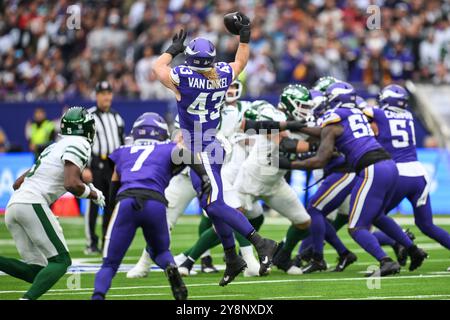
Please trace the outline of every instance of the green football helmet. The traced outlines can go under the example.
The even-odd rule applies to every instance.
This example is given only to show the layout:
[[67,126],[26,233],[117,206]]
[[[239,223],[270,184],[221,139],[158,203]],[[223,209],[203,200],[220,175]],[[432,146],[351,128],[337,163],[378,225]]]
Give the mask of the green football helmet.
[[259,116],[259,109],[266,104],[270,104],[266,101],[262,100],[256,100],[251,103],[249,107],[245,110],[244,114],[244,118],[248,120],[257,120],[257,119]]
[[61,120],[61,127],[60,125],[62,135],[69,135],[82,136],[87,138],[90,143],[92,143],[96,132],[95,125],[95,121],[92,115],[83,107],[76,106],[68,109],[64,114]]
[[318,79],[315,83],[313,87],[314,90],[318,90],[322,92],[326,92],[327,88],[332,84],[340,81],[334,77],[330,76],[326,76]]
[[290,119],[299,120],[303,120],[311,114],[311,111],[314,106],[311,95],[308,89],[301,85],[297,84],[295,85],[290,85],[284,88],[280,96],[279,109],[283,111]]
[[273,105],[266,101],[261,101],[263,102],[260,104],[258,109],[259,113],[257,119],[259,121],[263,121],[267,120],[274,121],[286,121],[287,119],[286,114],[280,110],[274,107]]

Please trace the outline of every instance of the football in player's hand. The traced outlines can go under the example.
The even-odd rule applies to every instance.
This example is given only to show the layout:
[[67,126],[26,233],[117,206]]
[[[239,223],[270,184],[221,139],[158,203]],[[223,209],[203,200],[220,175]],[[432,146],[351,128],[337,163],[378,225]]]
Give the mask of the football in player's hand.
[[227,30],[231,33],[235,35],[239,35],[239,29],[235,24],[236,21],[242,21],[242,16],[238,13],[240,12],[231,12],[233,13],[229,13],[224,16],[224,24]]

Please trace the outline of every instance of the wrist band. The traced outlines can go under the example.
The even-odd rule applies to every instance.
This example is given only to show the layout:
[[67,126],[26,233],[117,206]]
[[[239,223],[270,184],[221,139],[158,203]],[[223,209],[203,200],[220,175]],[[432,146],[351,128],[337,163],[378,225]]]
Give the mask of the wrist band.
[[88,196],[89,196],[91,192],[91,188],[87,185],[85,183],[84,187],[85,185],[85,189],[84,192],[78,197],[81,198],[88,198]]

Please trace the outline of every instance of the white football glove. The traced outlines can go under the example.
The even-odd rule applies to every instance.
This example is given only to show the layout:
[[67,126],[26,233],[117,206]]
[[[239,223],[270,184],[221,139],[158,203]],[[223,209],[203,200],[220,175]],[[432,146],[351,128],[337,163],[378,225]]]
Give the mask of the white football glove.
[[89,185],[90,189],[96,193],[97,195],[97,199],[92,199],[92,201],[100,207],[105,207],[105,197],[102,192],[98,189],[91,183]]

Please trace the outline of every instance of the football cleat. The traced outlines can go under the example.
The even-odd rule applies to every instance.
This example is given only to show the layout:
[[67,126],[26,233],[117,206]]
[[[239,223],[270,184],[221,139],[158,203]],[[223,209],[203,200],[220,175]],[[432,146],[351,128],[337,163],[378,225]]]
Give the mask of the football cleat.
[[237,255],[236,256],[233,260],[231,260],[226,262],[226,266],[223,277],[220,281],[219,284],[221,286],[225,286],[234,280],[236,276],[244,270],[247,266],[245,260],[241,257]]
[[277,268],[286,272],[293,266],[293,262],[290,257],[290,254],[285,251],[281,249],[281,245],[277,248],[279,248],[275,253],[273,257],[273,263]]
[[84,254],[87,255],[101,255],[102,253],[102,252],[98,247],[94,245],[95,246],[87,246],[84,251]]
[[333,271],[336,272],[341,272],[345,270],[348,266],[357,261],[357,256],[353,253],[349,251],[349,252],[338,257],[338,263]]
[[395,243],[392,247],[397,258],[398,263],[402,266],[405,266],[407,261],[408,255],[407,248],[402,245],[398,243]]
[[272,261],[274,255],[277,250],[278,246],[277,242],[274,241],[269,239],[263,239],[262,241],[262,245],[258,246],[257,250],[260,262],[260,267],[259,272],[260,276],[263,276],[268,274]]
[[285,272],[289,275],[299,275],[303,274],[303,273],[302,269],[294,265],[293,265]]
[[415,246],[413,246],[409,251],[410,260],[411,260],[409,268],[409,271],[413,271],[420,267],[425,259],[428,257],[428,254],[423,250]]
[[302,272],[305,274],[311,273],[319,271],[326,271],[327,269],[327,263],[322,259],[323,260],[318,260],[312,259],[303,269],[302,267]]
[[218,271],[214,265],[213,265],[211,256],[206,256],[202,258],[201,259],[201,272],[206,273],[217,273]]
[[254,255],[252,254],[245,254],[247,255],[242,255],[242,259],[243,258],[247,265],[247,267],[244,271],[244,277],[252,277],[259,276],[259,273],[260,265],[258,261]]
[[176,300],[186,300],[188,295],[188,292],[186,287],[183,281],[176,265],[171,264],[165,269],[165,273],[168,279],[171,286],[172,292],[175,299]]
[[174,260],[177,266],[180,266],[187,258],[187,256],[183,253],[181,253],[179,254],[175,256],[174,255]]
[[147,251],[144,249],[143,253],[140,258],[137,264],[131,269],[127,272],[126,277],[129,278],[144,278],[148,276],[151,265],[151,260],[149,255]]
[[380,267],[378,270],[374,271],[373,272],[366,275],[366,277],[381,277],[395,274],[400,273],[401,268],[398,262],[394,261],[390,258],[387,258],[380,261]]
[[191,259],[186,259],[178,268],[178,270],[181,275],[182,276],[186,276],[198,274],[193,270],[192,269],[194,265],[194,261],[190,260]]

